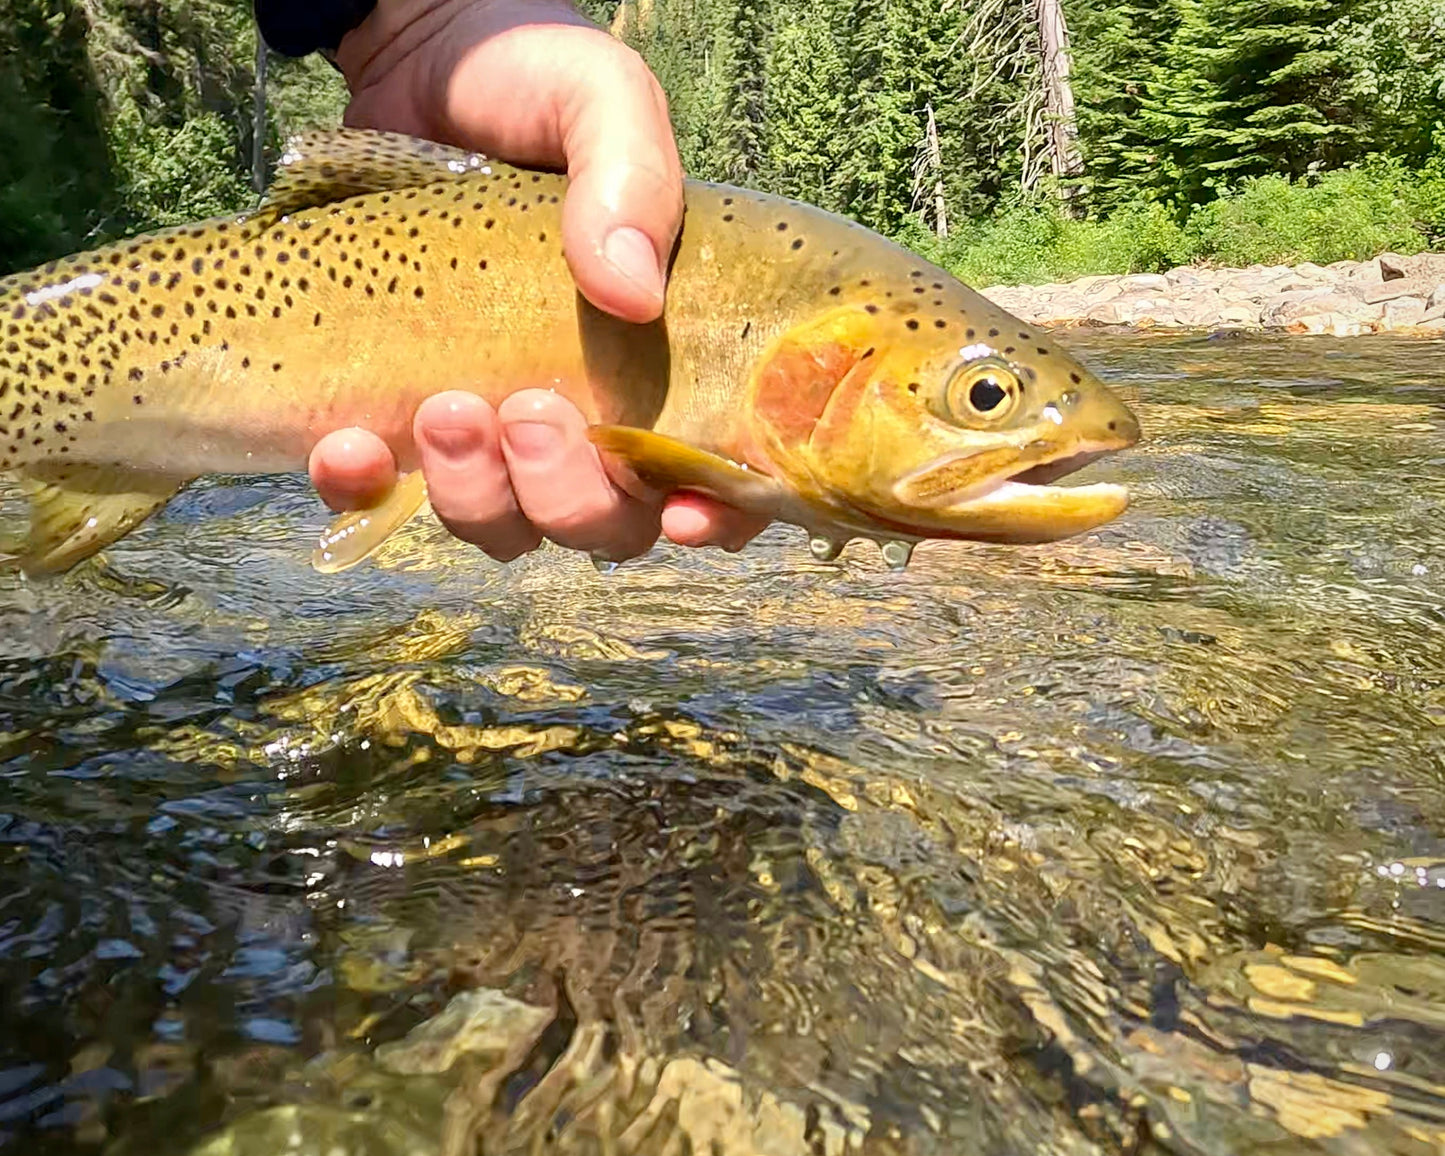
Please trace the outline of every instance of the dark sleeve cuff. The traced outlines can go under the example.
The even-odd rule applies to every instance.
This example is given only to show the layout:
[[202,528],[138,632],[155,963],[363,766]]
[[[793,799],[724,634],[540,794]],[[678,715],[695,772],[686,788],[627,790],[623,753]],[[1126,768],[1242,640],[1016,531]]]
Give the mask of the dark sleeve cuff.
[[254,14],[260,34],[270,49],[284,56],[301,57],[319,50],[334,52],[345,34],[359,25],[375,7],[376,0],[254,0]]

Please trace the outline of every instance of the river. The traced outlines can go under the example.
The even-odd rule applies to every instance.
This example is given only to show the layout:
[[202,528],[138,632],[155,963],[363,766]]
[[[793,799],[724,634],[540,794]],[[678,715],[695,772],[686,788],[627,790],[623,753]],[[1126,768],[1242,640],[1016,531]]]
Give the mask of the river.
[[668,548],[602,576],[583,557],[548,548],[506,567],[490,563],[420,520],[364,568],[325,578],[307,566],[322,511],[303,479],[209,479],[103,558],[50,585],[0,582],[0,1151],[118,1156],[432,1156],[506,1152],[862,1154],[1435,1152],[1445,1143],[1445,342],[1415,339],[1086,335],[1060,335],[1137,410],[1145,441],[1086,475],[1130,484],[1135,504],[1118,522],[1072,542],[1020,549],[928,542],[902,574],[857,542],[834,564],[814,561],[800,530],[776,526],[740,555]]

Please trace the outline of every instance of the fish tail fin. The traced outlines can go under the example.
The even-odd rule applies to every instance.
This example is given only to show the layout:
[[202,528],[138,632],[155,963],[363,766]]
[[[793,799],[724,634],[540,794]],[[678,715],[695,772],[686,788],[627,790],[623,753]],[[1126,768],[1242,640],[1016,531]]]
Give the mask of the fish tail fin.
[[22,570],[29,578],[62,573],[124,537],[170,501],[192,478],[106,466],[71,463],[42,463],[13,471],[29,507],[29,530],[23,539],[0,539],[0,568]]

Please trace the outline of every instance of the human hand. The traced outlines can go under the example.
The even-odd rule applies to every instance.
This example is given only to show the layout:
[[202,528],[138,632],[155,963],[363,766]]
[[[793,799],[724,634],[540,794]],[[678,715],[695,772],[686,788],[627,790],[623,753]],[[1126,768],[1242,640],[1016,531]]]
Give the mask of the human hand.
[[[561,0],[381,0],[370,16],[342,40],[337,57],[352,93],[346,124],[412,134],[482,152],[513,164],[566,168],[570,179],[563,215],[563,249],[578,287],[596,307],[635,323],[653,320],[663,312],[665,266],[682,218],[682,175],[662,90],[641,58]],[[587,434],[579,409],[550,391],[531,389],[512,394],[495,409],[475,394],[448,391],[428,399],[415,414],[414,433],[433,511],[453,533],[505,562],[549,540],[619,561],[648,551],[660,532],[681,545],[739,549],[767,523],[697,494],[638,497],[613,484]],[[324,436],[310,455],[310,478],[323,499],[337,511],[367,505],[389,489],[397,473],[388,445],[367,430],[347,429]]]

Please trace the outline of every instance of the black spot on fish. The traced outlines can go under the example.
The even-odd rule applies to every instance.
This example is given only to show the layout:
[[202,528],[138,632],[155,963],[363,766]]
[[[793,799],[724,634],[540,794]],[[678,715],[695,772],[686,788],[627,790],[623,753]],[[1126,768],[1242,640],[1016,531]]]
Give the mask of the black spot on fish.
[[905,322],[908,329],[916,331],[919,327],[919,322],[915,318],[910,318]]
[[1081,384],[1081,376],[1076,372],[1071,372],[1069,376],[1071,381],[1075,384]]
[[791,247],[794,251],[801,249],[804,244],[804,240],[801,238],[797,238],[792,242]]
[[1046,357],[1050,355],[1050,351],[1044,347],[1036,347],[1036,353],[1040,356]]

